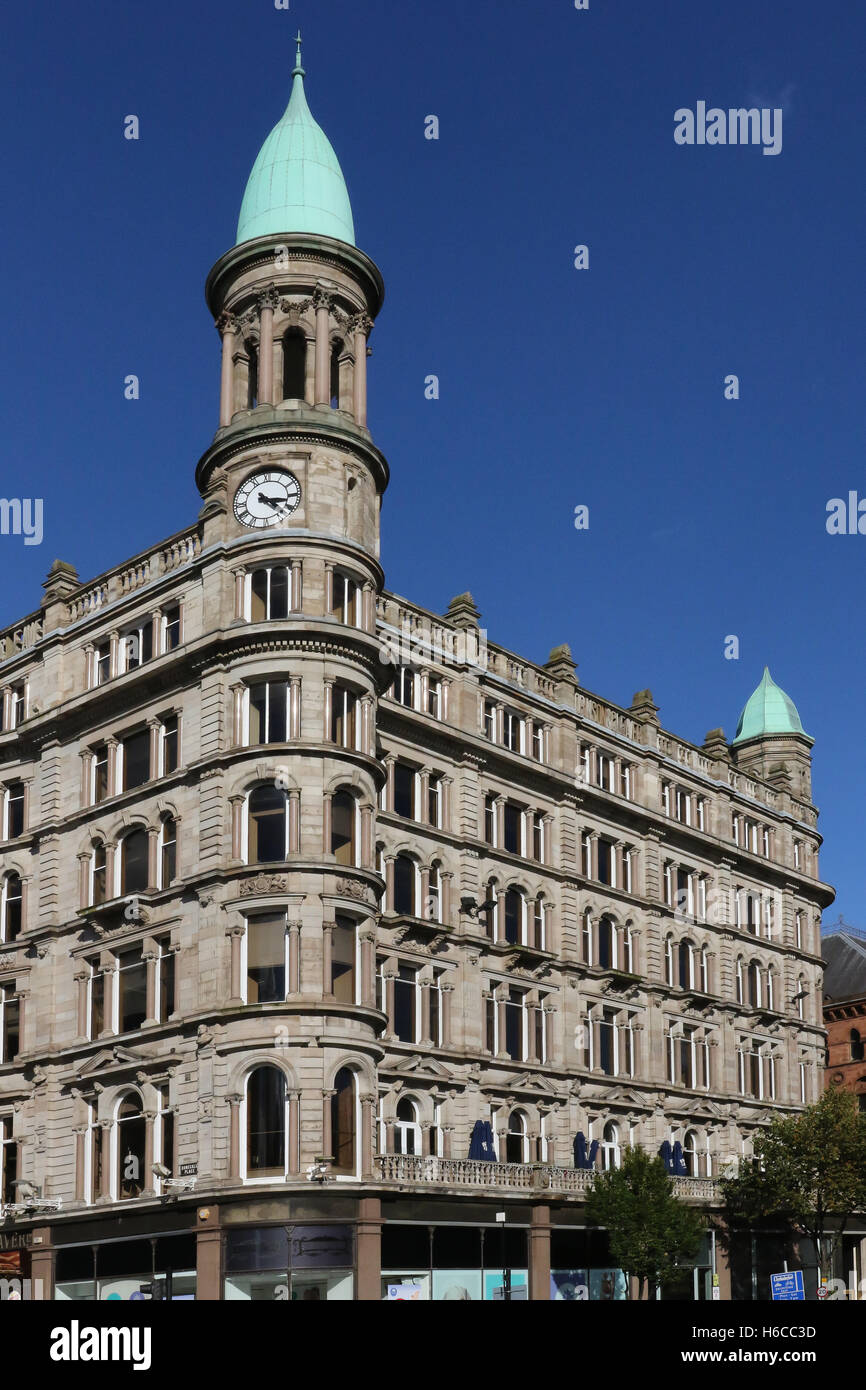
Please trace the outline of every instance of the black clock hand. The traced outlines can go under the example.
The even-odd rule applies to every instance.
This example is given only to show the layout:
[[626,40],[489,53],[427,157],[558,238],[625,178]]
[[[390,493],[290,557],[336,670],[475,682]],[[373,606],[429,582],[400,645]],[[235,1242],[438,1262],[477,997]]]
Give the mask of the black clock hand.
[[286,500],[282,498],[276,499],[265,496],[262,492],[257,493],[257,500],[261,503],[269,506],[275,508]]

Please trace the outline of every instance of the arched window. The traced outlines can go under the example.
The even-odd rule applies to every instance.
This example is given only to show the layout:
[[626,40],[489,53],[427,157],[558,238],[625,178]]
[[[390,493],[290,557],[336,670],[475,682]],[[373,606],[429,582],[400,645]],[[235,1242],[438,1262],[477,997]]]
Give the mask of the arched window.
[[106,901],[106,851],[105,844],[99,840],[94,840],[92,844],[89,867],[90,871],[90,882],[89,901],[92,906],[100,905]]
[[421,1130],[418,1121],[418,1110],[415,1102],[408,1098],[402,1098],[398,1103],[396,1110],[395,1139],[395,1153],[409,1155],[421,1155]]
[[584,914],[581,936],[582,942],[583,960],[586,965],[593,965],[592,936],[592,921],[591,914],[588,912]]
[[331,992],[340,1003],[356,1004],[356,925],[353,919],[337,914],[332,932],[331,955]]
[[272,784],[264,784],[253,789],[249,796],[248,811],[249,822],[248,831],[248,864],[278,862],[285,860],[287,853],[286,841],[287,831],[286,796],[284,791]]
[[355,1079],[353,1073],[346,1067],[337,1072],[334,1082],[334,1091],[331,1097],[331,1147],[333,1159],[332,1172],[354,1174],[356,1170],[356,1125],[355,1102]]
[[673,937],[669,934],[665,940],[665,974],[666,982],[673,987],[674,984],[674,960]]
[[686,1132],[683,1143],[683,1156],[689,1177],[700,1177],[700,1160],[697,1135],[691,1130]]
[[484,921],[488,937],[495,942],[498,936],[498,922],[499,914],[502,909],[497,880],[490,879],[487,885],[485,901],[493,904],[484,915]]
[[755,960],[749,963],[747,974],[747,1001],[750,1006],[757,1008],[761,1006],[761,974],[759,965]]
[[850,1030],[850,1040],[851,1060],[854,1062],[862,1062],[864,1059],[864,1041],[857,1027]]
[[532,943],[537,950],[547,950],[546,913],[546,902],[541,896],[535,900],[533,907],[533,939]]
[[604,1125],[602,1140],[600,1147],[602,1168],[607,1171],[619,1168],[621,1163],[620,1135],[617,1123],[609,1122]]
[[330,360],[330,403],[332,408],[339,408],[340,402],[340,361],[343,348],[343,343],[339,340],[335,340],[332,346]]
[[394,906],[395,912],[401,915],[416,916],[416,866],[413,860],[404,854],[396,856],[394,867]]
[[429,921],[441,922],[441,882],[440,865],[435,861],[429,868],[428,887],[427,916]]
[[356,826],[357,804],[353,795],[344,790],[337,792],[331,799],[331,850],[338,863],[345,865],[356,865]]
[[805,976],[799,975],[797,982],[797,1002],[798,1016],[801,1020],[805,1019],[805,1002],[808,992]]
[[509,888],[505,895],[505,938],[508,943],[513,945],[522,943],[524,939],[524,899],[522,891],[516,888]]
[[306,393],[306,368],[307,348],[305,335],[298,328],[291,328],[283,335],[283,371],[282,396],[283,400],[295,399],[304,401]]
[[527,1123],[525,1113],[519,1110],[514,1110],[509,1118],[505,1149],[506,1149],[504,1161],[508,1163],[528,1163],[528,1144]]
[[686,990],[692,988],[694,983],[693,970],[693,957],[694,947],[692,941],[686,938],[680,942],[678,950],[678,983],[680,988]]
[[177,823],[171,815],[166,815],[161,819],[160,828],[159,859],[160,865],[160,887],[164,889],[170,887],[176,876],[177,836]]
[[772,969],[768,969],[766,975],[766,1005],[768,1009],[774,1010],[775,990],[774,973]]
[[598,932],[598,966],[602,969],[616,968],[616,935],[613,922],[608,917],[604,917],[599,921]]
[[117,1110],[116,1131],[116,1191],[118,1200],[129,1199],[139,1196],[148,1184],[148,1176],[145,1172],[145,1154],[146,1126],[141,1099],[136,1093],[130,1093],[122,1099]]
[[120,846],[120,891],[123,896],[133,893],[146,891],[148,884],[148,836],[145,828],[136,828],[128,833],[122,840]]
[[738,956],[736,964],[736,997],[738,1003],[744,1003],[743,958]]
[[258,403],[258,349],[251,345],[248,350],[248,382],[247,407],[251,409],[256,407]]
[[16,939],[22,929],[22,882],[20,876],[15,872],[4,875],[2,882],[2,921],[0,921],[0,939],[5,943],[10,943]]
[[246,1089],[247,1175],[259,1177],[284,1177],[286,1168],[286,1079],[282,1071],[275,1067],[266,1065],[254,1069],[248,1076]]

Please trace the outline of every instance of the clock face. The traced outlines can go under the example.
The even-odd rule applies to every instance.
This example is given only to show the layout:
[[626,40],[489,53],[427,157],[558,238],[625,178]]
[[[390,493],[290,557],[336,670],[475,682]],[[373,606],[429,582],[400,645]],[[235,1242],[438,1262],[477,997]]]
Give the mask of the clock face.
[[234,513],[238,520],[247,527],[259,529],[280,525],[297,509],[301,496],[300,484],[294,474],[285,469],[271,469],[257,472],[249,476],[239,487],[234,500]]

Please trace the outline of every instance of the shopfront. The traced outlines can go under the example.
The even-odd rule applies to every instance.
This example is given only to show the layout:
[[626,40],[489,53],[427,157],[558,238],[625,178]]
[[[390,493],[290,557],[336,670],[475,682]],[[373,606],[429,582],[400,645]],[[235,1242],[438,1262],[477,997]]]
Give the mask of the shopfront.
[[224,1299],[231,1301],[353,1301],[355,1294],[353,1226],[346,1224],[289,1224],[253,1226],[229,1230],[225,1236],[224,1261]]

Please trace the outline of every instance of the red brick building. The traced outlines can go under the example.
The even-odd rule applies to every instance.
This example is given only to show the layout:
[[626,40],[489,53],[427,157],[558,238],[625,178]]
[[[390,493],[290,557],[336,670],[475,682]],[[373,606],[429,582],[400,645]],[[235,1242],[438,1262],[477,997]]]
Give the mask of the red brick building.
[[823,939],[822,952],[825,962],[824,993],[824,1016],[827,1033],[827,1058],[825,1086],[843,1086],[858,1096],[861,1110],[866,1111],[866,931],[846,926],[841,920]]

